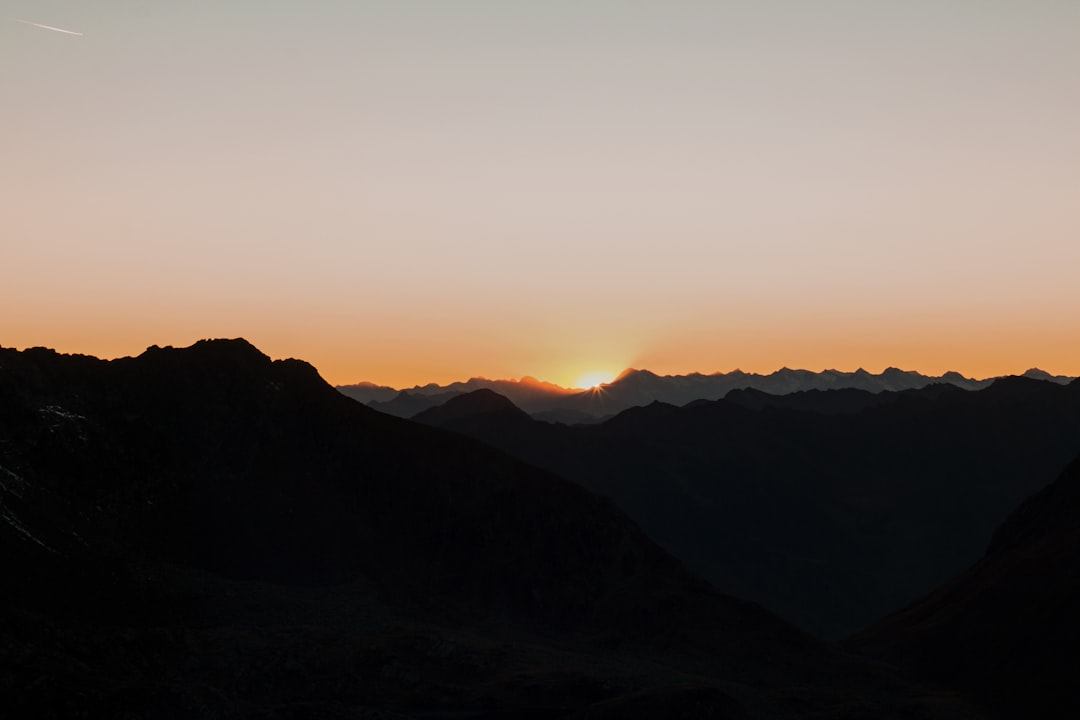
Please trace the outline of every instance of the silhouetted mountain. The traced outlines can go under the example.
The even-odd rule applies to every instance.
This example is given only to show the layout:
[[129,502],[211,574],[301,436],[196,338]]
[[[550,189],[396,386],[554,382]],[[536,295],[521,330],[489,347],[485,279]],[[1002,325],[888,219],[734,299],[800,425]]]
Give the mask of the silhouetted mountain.
[[726,592],[758,601],[812,632],[837,638],[866,626],[952,577],[979,557],[995,526],[1025,498],[1047,484],[1080,449],[1080,383],[1067,386],[1023,378],[1004,378],[980,391],[966,391],[945,383],[902,392],[818,391],[772,396],[752,390],[733,391],[726,400],[695,402],[681,408],[658,402],[628,410],[599,425],[569,427],[505,418],[429,421],[479,439],[612,498],[658,542]]
[[401,418],[409,418],[423,411],[443,404],[449,400],[465,393],[457,391],[452,391],[436,394],[414,394],[410,391],[402,390],[390,400],[382,402],[374,401],[367,403],[372,409]]
[[485,378],[475,378],[445,386],[431,384],[404,390],[388,400],[362,400],[371,393],[356,390],[354,385],[337,388],[352,398],[358,399],[381,412],[405,418],[411,417],[424,410],[441,405],[451,398],[478,390],[492,390],[508,398],[520,407],[544,410],[559,405],[560,399],[572,396],[577,392],[549,383],[543,382],[531,377],[525,377],[520,380],[489,380]]
[[512,403],[509,399],[489,389],[482,389],[454,397],[438,407],[431,408],[416,415],[414,419],[424,424],[437,426],[472,419],[478,417],[502,422],[529,421],[529,416]]
[[[879,717],[883,707],[904,717],[970,717],[963,705],[924,694],[887,671],[846,656],[792,628],[756,605],[718,594],[646,538],[613,504],[571,483],[461,437],[377,413],[332,390],[306,362],[270,360],[244,341],[203,341],[187,349],[151,348],[137,358],[106,361],[43,350],[0,350],[0,546],[6,592],[0,598],[0,684],[5,714],[22,717],[568,717],[679,709],[698,717]],[[456,419],[513,414],[512,409],[484,397],[460,401]]]
[[[408,389],[388,400],[384,388],[341,386],[340,391],[381,411],[401,417],[410,417],[424,410],[441,404],[452,397],[479,389],[490,389],[505,396],[530,415],[547,421],[586,422],[616,414],[631,407],[643,406],[655,401],[680,406],[699,400],[719,400],[734,390],[756,390],[774,395],[788,394],[812,390],[852,389],[874,393],[919,389],[929,385],[945,383],[970,390],[986,388],[993,380],[973,380],[951,371],[939,378],[890,367],[877,376],[861,369],[851,373],[832,370],[817,372],[784,368],[768,375],[749,374],[738,370],[728,373],[659,376],[647,370],[626,369],[615,381],[593,389],[576,392],[530,378],[519,381],[493,381],[479,378],[446,386],[431,384]],[[1025,375],[1066,385],[1070,378],[1050,375],[1037,370],[1029,370]]]
[[985,556],[967,571],[914,604],[851,640],[854,647],[907,666],[933,681],[964,690],[995,717],[1074,718],[1080,716],[1080,692],[1076,689],[1080,668],[1080,466],[1078,457],[1055,482],[1028,500],[1005,521],[995,533]]
[[373,402],[385,402],[391,400],[398,395],[400,391],[394,388],[387,386],[382,386],[368,382],[362,382],[350,385],[338,386],[337,389],[345,395],[365,404]]
[[1022,376],[1032,379],[1049,381],[1064,385],[1071,383],[1075,379],[1071,377],[1058,375],[1053,375],[1037,368],[1031,368],[1024,372]]

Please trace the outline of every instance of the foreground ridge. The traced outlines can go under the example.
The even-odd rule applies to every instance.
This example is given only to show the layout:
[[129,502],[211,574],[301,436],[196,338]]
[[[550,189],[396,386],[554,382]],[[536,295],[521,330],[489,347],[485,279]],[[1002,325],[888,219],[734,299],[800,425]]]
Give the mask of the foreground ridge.
[[864,663],[800,632],[756,605],[719,594],[645,537],[609,500],[470,440],[374,412],[335,392],[306,362],[272,360],[244,341],[207,341],[184,349],[152,348],[141,356],[108,362],[44,350],[0,351],[0,544],[9,589],[0,602],[0,689],[12,714],[107,716],[327,717],[432,716],[622,717],[693,710],[701,716],[766,718],[869,713],[886,705],[910,717],[973,717],[964,704],[920,690],[880,666]]

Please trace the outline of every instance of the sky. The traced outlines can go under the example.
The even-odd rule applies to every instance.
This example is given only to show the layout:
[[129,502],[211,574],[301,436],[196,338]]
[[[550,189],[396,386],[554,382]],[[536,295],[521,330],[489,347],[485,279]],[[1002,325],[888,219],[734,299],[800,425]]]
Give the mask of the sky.
[[245,337],[273,357],[303,357],[334,384],[368,381],[400,387],[469,378],[533,376],[570,386],[585,374],[644,367],[660,373],[886,368],[991,376],[1038,368],[1080,376],[1080,4],[1074,0],[532,0],[246,0],[151,3],[141,0],[0,0],[0,344],[116,357],[210,337]]

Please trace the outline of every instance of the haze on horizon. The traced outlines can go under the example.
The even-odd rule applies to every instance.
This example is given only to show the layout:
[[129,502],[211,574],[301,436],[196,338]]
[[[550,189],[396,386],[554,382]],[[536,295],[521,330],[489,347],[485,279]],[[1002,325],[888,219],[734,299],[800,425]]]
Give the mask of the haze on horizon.
[[150,344],[182,346],[205,337],[245,337],[274,357],[304,357],[335,384],[369,381],[395,386],[529,375],[568,386],[587,373],[643,367],[659,373],[887,368],[984,377],[1040,368],[1057,374],[1080,375],[1080,213],[1080,3],[1061,1],[917,0],[911,2],[797,1],[373,1],[135,3],[130,0],[7,0],[3,15],[83,34],[77,37],[10,20],[0,22],[0,87],[4,90],[0,346],[45,346],[108,357],[137,354]]

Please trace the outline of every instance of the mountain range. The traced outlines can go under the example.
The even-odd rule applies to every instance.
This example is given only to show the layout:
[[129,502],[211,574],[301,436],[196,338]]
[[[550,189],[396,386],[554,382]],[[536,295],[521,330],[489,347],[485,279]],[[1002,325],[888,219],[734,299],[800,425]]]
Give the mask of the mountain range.
[[995,527],[1023,500],[1049,483],[1080,450],[1080,386],[1014,376],[997,380],[974,392],[943,383],[906,391],[873,393],[856,389],[802,392],[777,396],[754,390],[735,390],[719,401],[700,400],[681,407],[656,402],[629,410],[598,424],[569,426],[538,421],[491,390],[478,390],[417,414],[413,419],[475,438],[614,499],[654,540],[724,591],[759,602],[814,634],[837,638],[863,628],[963,570],[981,555]]
[[[400,390],[368,383],[339,386],[341,392],[380,411],[400,417],[410,417],[459,395],[481,389],[489,389],[507,397],[517,406],[538,419],[569,424],[594,422],[632,407],[645,405],[656,401],[679,406],[698,400],[718,400],[733,390],[754,389],[776,395],[812,390],[857,389],[877,393],[921,388],[931,384],[944,383],[971,390],[986,388],[994,379],[974,380],[952,371],[935,377],[890,367],[878,375],[860,369],[850,373],[833,370],[817,372],[784,368],[770,374],[745,373],[738,370],[727,373],[675,375],[660,376],[647,370],[628,369],[611,382],[588,390],[573,390],[527,377],[517,380],[492,380],[477,378],[444,386],[432,384]],[[1024,373],[1024,377],[1066,384],[1074,378],[1054,375],[1033,368]]]
[[[1076,568],[1080,562],[1080,386],[1016,376],[970,392],[944,383],[900,391],[820,390],[774,395],[751,389],[677,406],[655,402],[588,426],[541,423],[492,390],[474,390],[406,421],[365,407],[327,385],[310,365],[296,360],[273,361],[245,341],[204,341],[188,348],[151,348],[138,357],[107,361],[44,350],[0,350],[0,684],[5,716],[84,718],[652,718],[937,720],[1076,717],[1080,610]],[[850,637],[834,643],[797,628],[772,610],[822,634]]]
[[11,717],[286,718],[614,718],[633,717],[789,718],[834,717],[975,718],[979,714],[955,694],[920,688],[899,672],[801,632],[758,605],[719,593],[646,537],[614,503],[560,477],[454,433],[378,413],[339,394],[303,361],[274,361],[240,340],[201,342],[189,348],[151,348],[138,357],[107,361],[44,350],[0,350],[0,552],[6,589],[0,599],[0,692]]

